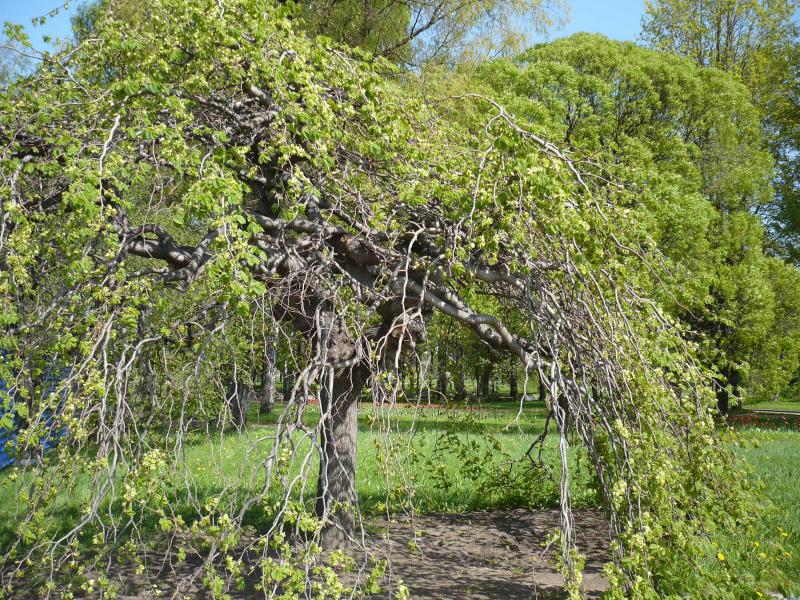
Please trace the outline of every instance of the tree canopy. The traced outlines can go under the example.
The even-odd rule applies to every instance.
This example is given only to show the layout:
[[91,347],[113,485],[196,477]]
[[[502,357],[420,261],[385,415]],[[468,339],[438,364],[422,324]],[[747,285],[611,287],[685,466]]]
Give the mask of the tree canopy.
[[[444,0],[413,2],[394,0],[361,1],[345,0],[301,0],[291,4],[294,27],[311,35],[323,35],[343,44],[364,50],[400,65],[415,67],[427,64],[450,62],[468,57],[479,59],[488,51],[517,52],[531,33],[545,33],[564,22],[567,10],[562,0],[476,0],[460,1]],[[81,6],[73,19],[73,27],[78,38],[88,35],[93,27],[93,22],[101,10],[101,3],[95,1]],[[116,0],[111,8],[122,19],[134,18],[141,7],[139,0]]]
[[797,370],[799,332],[792,316],[797,313],[798,270],[764,254],[764,228],[754,213],[773,200],[773,161],[765,147],[759,112],[752,102],[749,90],[733,75],[628,43],[614,42],[595,35],[581,34],[533,49],[516,60],[486,64],[481,75],[517,115],[523,116],[545,136],[562,141],[581,155],[610,165],[617,180],[625,182],[636,199],[630,202],[639,223],[658,246],[669,264],[651,293],[691,329],[705,334],[709,343],[706,356],[727,381],[733,379],[736,394],[770,398],[785,391]]

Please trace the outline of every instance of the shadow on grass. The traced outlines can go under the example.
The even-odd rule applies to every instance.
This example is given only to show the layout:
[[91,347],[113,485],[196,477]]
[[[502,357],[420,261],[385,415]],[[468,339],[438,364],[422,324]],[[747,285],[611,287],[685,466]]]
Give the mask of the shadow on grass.
[[[411,408],[389,409],[372,411],[370,406],[365,411],[363,407],[358,416],[359,431],[421,432],[432,431],[455,433],[538,434],[543,431],[544,413],[523,412],[518,419],[515,411],[473,412],[454,409],[417,409]],[[276,425],[281,417],[281,412],[277,410],[248,422],[252,426],[265,426]],[[305,426],[312,427],[319,422],[319,410],[312,405],[304,411],[302,421]]]
[[[535,487],[466,474],[457,458],[436,459],[438,434],[457,434],[462,440],[492,434],[518,459],[531,439],[543,430],[543,419],[523,414],[518,424],[506,429],[514,420],[516,412],[399,408],[382,412],[367,406],[359,416],[359,430],[364,438],[359,451],[359,489],[360,507],[366,517],[400,511],[406,507],[406,497],[392,497],[386,488],[385,474],[394,465],[381,463],[375,443],[385,435],[414,436],[425,456],[415,467],[415,510],[419,512],[481,510],[518,507],[535,508],[552,506],[559,496],[553,482],[537,482]],[[221,497],[228,511],[236,513],[263,483],[258,471],[272,443],[268,436],[281,414],[281,406],[271,413],[263,416],[243,433],[234,429],[226,432],[196,432],[186,437],[180,469],[188,469],[192,483],[191,490],[187,489],[177,471],[171,471],[176,480],[162,482],[169,499],[169,517],[180,516],[188,527],[202,517],[202,507],[209,498]],[[15,469],[0,474],[0,552],[4,553],[19,537],[18,505],[20,492],[32,483],[35,472]],[[80,475],[73,489],[63,491],[42,511],[48,521],[48,537],[61,537],[80,522],[92,483],[89,475]],[[243,524],[263,533],[273,526],[273,518],[265,508],[278,499],[281,490],[277,489],[244,513]],[[114,515],[120,525],[118,541],[123,543],[134,531],[124,514],[123,502],[119,494],[115,500],[102,502],[96,511],[109,526],[108,515]],[[163,536],[159,515],[136,507],[136,535],[156,540]],[[452,480],[452,486],[442,486],[428,472],[436,462],[441,462]],[[92,526],[77,539],[87,553],[92,553],[92,537],[98,528]],[[319,418],[318,407],[307,407],[303,421],[313,426]],[[149,434],[162,448],[167,440],[166,434],[153,429]],[[392,489],[400,489],[405,473],[392,472]],[[76,460],[94,458],[90,449],[83,449]],[[313,511],[313,484],[312,493],[305,496],[306,508]],[[20,477],[16,483],[6,476],[13,471]],[[317,470],[312,461],[309,473],[314,478]],[[120,473],[116,482],[120,484],[124,473]]]

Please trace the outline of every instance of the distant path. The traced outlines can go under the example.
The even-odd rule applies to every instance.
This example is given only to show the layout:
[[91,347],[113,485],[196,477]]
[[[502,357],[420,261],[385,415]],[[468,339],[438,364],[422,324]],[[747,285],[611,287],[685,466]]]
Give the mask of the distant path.
[[800,416],[800,410],[794,411],[781,410],[761,409],[751,409],[745,408],[742,413],[737,414],[765,414],[783,416]]

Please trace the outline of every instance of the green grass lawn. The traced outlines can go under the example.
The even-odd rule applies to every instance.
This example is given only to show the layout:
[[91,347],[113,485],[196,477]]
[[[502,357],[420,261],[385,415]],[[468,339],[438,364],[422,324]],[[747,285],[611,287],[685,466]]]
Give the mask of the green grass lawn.
[[[396,408],[387,410],[364,405],[360,409],[357,484],[362,510],[369,515],[410,508],[408,492],[413,492],[413,509],[420,511],[458,511],[516,506],[552,506],[558,501],[557,485],[541,470],[534,469],[524,454],[533,439],[540,434],[544,425],[540,407],[518,409],[496,408],[475,410]],[[220,497],[232,508],[265,485],[264,464],[273,449],[275,424],[281,413],[279,409],[253,420],[244,432],[192,434],[184,444],[176,471],[170,477],[177,512],[190,519],[209,497]],[[0,548],[16,535],[15,524],[23,508],[17,496],[30,485],[30,477],[14,468],[0,473]],[[81,476],[71,491],[57,495],[58,513],[52,515],[66,529],[79,517],[81,504],[87,499],[92,484],[89,475]],[[306,473],[305,499],[313,498],[317,460],[308,438],[298,433],[293,438],[295,459],[289,472],[290,478]],[[586,484],[588,465],[579,452],[573,452],[574,494],[577,505],[590,505],[593,497]],[[553,469],[558,468],[554,437],[544,447],[543,458]],[[311,406],[303,414],[303,422],[311,427],[318,421],[318,408]],[[263,511],[254,509],[247,519],[256,526]]]
[[[413,491],[413,509],[425,512],[461,511],[516,506],[552,506],[558,502],[558,487],[544,472],[533,468],[525,453],[531,443],[544,429],[543,407],[527,406],[521,411],[504,406],[466,410],[457,408],[435,409],[407,407],[384,409],[363,405],[360,410],[357,484],[362,510],[369,514],[409,508],[408,492]],[[226,486],[244,480],[251,491],[261,485],[258,468],[271,449],[273,427],[280,413],[275,411],[252,424],[244,435],[227,435],[223,443],[206,440],[187,449],[187,463],[209,494],[220,493]],[[589,466],[578,450],[570,455],[576,473],[573,490],[576,503],[582,507],[595,501],[588,488]],[[551,469],[557,470],[556,437],[551,434],[545,443],[543,458]],[[318,409],[310,406],[303,415],[304,424],[312,425],[318,420]],[[307,439],[297,439],[297,457],[304,458],[310,446]],[[312,454],[306,470],[312,474],[316,472],[316,456]]]
[[776,563],[780,563],[781,570],[790,577],[789,590],[796,594],[800,591],[800,431],[762,431],[745,429],[737,433],[741,441],[735,448],[737,454],[746,460],[764,484],[766,499],[771,505],[766,508],[757,526],[758,531],[762,538],[759,548],[750,548],[754,563],[768,572]]
[[[543,469],[534,468],[524,455],[532,440],[542,432],[544,421],[543,407],[532,404],[520,411],[517,404],[490,405],[479,409],[427,409],[408,407],[381,409],[365,404],[360,407],[357,486],[362,509],[368,516],[410,509],[420,512],[454,512],[515,507],[552,507],[558,502],[556,437],[551,433],[546,441],[542,457],[555,476],[551,479]],[[751,557],[750,567],[772,589],[800,591],[800,460],[800,432],[743,430],[735,451],[752,466],[755,474],[763,480],[771,503],[756,526],[761,545],[739,549]],[[208,498],[217,497],[232,509],[265,485],[264,464],[274,445],[275,423],[280,414],[280,407],[271,414],[254,419],[245,431],[192,436],[180,454],[180,468],[165,485],[171,492],[177,512],[190,521]],[[19,507],[18,494],[31,482],[11,468],[0,474],[0,548],[14,539]],[[289,469],[290,480],[305,471],[305,499],[313,501],[317,463],[308,438],[299,433],[293,439],[296,457]],[[571,450],[573,499],[578,507],[597,504],[590,485],[590,467],[583,452],[576,447]],[[52,516],[66,529],[80,516],[80,502],[86,498],[92,482],[84,475],[71,492],[59,494],[60,505]],[[257,506],[246,515],[246,523],[260,528],[267,525],[263,511]],[[302,420],[312,426],[319,416],[316,407],[309,407]],[[742,541],[732,532],[733,544],[753,543]],[[188,488],[179,480],[184,477],[192,484]],[[791,575],[789,581],[779,571]],[[297,478],[298,491],[303,478]]]

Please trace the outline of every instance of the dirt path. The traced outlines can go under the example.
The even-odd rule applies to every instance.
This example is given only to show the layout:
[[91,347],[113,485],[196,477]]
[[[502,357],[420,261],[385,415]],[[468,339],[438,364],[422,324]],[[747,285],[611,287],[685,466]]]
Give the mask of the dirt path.
[[[395,590],[400,579],[410,590],[413,599],[456,599],[473,600],[494,599],[523,600],[558,598],[563,597],[563,579],[553,568],[554,548],[544,549],[548,536],[560,519],[557,510],[533,511],[518,509],[514,510],[445,515],[427,515],[414,518],[413,525],[407,518],[394,523],[381,522],[380,527],[386,532],[388,526],[389,540],[374,540],[370,542],[374,553],[386,559],[390,564],[384,584],[389,592]],[[589,597],[598,597],[608,586],[602,575],[602,566],[609,560],[608,531],[601,514],[596,511],[577,511],[575,515],[579,549],[588,557],[584,573],[584,585]]]

